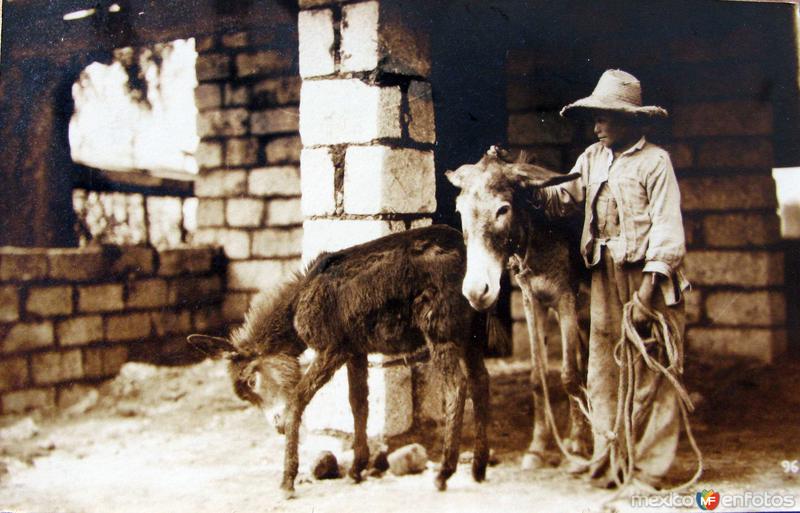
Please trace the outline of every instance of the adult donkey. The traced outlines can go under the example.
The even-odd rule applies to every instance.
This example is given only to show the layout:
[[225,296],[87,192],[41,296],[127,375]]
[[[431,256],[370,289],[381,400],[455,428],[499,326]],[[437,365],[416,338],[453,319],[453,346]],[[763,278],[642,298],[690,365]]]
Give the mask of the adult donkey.
[[[543,377],[547,362],[545,325],[549,308],[554,308],[558,315],[562,344],[562,383],[570,399],[570,441],[566,445],[570,453],[582,455],[588,452],[589,428],[578,399],[585,381],[586,346],[579,332],[576,299],[580,282],[587,275],[579,254],[574,221],[560,221],[546,217],[537,190],[575,179],[579,175],[562,175],[538,166],[521,162],[509,162],[507,152],[494,146],[476,164],[462,166],[446,173],[448,180],[461,190],[456,202],[456,210],[460,213],[467,250],[467,268],[461,291],[475,309],[485,311],[494,305],[499,295],[501,275],[508,262],[522,289],[531,347],[534,416],[532,440],[522,464],[525,469],[538,468],[545,463],[544,452],[551,444],[553,436],[546,419]],[[571,471],[579,471],[586,467],[574,459]]]

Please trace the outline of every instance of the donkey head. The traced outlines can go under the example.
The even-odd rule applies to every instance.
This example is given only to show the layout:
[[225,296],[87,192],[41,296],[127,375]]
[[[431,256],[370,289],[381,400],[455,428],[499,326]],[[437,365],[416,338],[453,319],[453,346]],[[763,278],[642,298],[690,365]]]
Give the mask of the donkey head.
[[508,153],[493,145],[478,163],[462,166],[445,174],[448,180],[461,190],[456,202],[456,209],[461,217],[463,233],[467,249],[467,268],[462,287],[462,293],[476,310],[483,311],[494,305],[499,295],[501,275],[509,258],[523,241],[525,230],[532,229],[524,220],[530,218],[528,210],[534,209],[537,202],[536,190],[574,179],[576,175],[563,175],[532,164],[508,161]]
[[255,354],[241,348],[250,347],[242,338],[245,334],[242,327],[234,332],[230,340],[223,338],[204,335],[191,335],[187,338],[191,344],[206,353],[216,357],[224,357],[229,361],[228,369],[234,391],[239,398],[259,407],[278,433],[284,433],[284,411],[292,392],[300,379],[300,365],[297,358],[287,354]]

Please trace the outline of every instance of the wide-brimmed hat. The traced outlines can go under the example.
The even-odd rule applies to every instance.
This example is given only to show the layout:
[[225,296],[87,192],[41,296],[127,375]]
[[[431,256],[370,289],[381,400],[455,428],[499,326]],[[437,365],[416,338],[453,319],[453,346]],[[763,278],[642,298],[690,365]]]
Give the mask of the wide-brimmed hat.
[[657,106],[643,106],[640,81],[632,75],[622,70],[605,70],[591,95],[576,101],[564,107],[559,114],[564,117],[570,117],[595,110],[614,111],[651,118],[658,117],[667,117],[668,113],[664,108]]

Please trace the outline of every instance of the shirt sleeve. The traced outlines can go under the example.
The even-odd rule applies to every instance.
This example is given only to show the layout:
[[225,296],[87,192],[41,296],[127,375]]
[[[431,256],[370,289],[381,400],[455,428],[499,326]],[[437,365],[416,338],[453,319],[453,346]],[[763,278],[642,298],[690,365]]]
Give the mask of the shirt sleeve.
[[585,151],[578,159],[575,165],[569,174],[580,174],[579,178],[560,184],[543,188],[539,191],[540,197],[544,205],[546,215],[552,218],[567,217],[581,211],[582,205],[585,199],[585,186],[588,170],[588,161]]
[[655,166],[647,176],[646,185],[649,202],[649,213],[651,224],[649,235],[648,247],[645,256],[644,272],[656,272],[670,278],[680,265],[685,254],[685,237],[680,206],[680,193],[677,181],[669,156],[665,153],[658,161]]

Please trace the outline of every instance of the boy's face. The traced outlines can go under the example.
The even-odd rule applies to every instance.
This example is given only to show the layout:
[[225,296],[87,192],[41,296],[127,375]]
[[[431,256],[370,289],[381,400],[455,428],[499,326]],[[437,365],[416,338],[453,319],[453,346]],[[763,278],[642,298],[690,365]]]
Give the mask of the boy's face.
[[593,115],[594,121],[594,133],[603,145],[612,150],[617,150],[622,149],[636,142],[641,136],[641,130],[632,118],[614,112],[598,111]]

